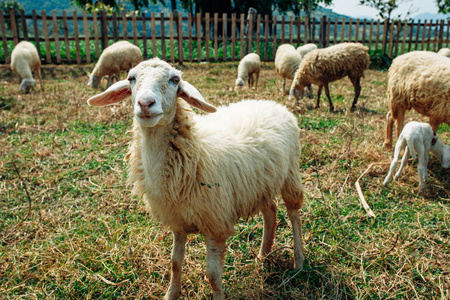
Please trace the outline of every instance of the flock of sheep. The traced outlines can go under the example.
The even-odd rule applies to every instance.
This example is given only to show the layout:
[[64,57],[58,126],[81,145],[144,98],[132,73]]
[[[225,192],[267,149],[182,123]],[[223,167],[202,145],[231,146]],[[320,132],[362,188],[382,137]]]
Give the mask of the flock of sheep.
[[[173,231],[172,270],[170,286],[164,299],[177,299],[181,293],[181,272],[188,233],[204,234],[207,248],[206,275],[211,285],[214,299],[223,299],[222,274],[227,238],[233,234],[234,226],[241,217],[247,218],[261,212],[264,220],[263,238],[259,256],[262,260],[270,253],[275,234],[277,207],[274,200],[280,194],[285,203],[292,226],[294,249],[294,267],[301,270],[304,260],[299,210],[302,206],[304,196],[299,163],[301,149],[298,122],[295,116],[284,106],[274,101],[260,100],[247,100],[217,108],[205,101],[197,89],[182,78],[182,73],[158,58],[142,61],[142,54],[137,47],[127,42],[118,42],[105,49],[90,76],[89,85],[97,87],[103,77],[108,79],[107,89],[89,99],[88,104],[94,106],[110,105],[131,97],[133,108],[133,140],[126,157],[130,166],[128,183],[133,186],[133,193],[144,199],[153,217]],[[450,166],[450,147],[443,144],[434,133],[441,122],[450,123],[450,58],[432,52],[416,51],[396,57],[389,71],[388,96],[390,110],[387,116],[386,146],[392,147],[392,124],[396,119],[398,140],[389,173],[384,182],[385,186],[390,181],[401,151],[407,146],[397,178],[410,155],[419,158],[420,191],[424,188],[423,179],[427,178],[428,151],[432,151],[446,168]],[[323,49],[310,44],[295,49],[292,45],[281,45],[276,52],[275,65],[277,73],[282,79],[282,91],[285,92],[286,79],[292,79],[289,95],[302,98],[305,89],[312,94],[312,84],[318,85],[318,108],[321,91],[324,87],[332,111],[333,107],[328,86],[330,82],[348,76],[356,90],[351,110],[355,108],[361,89],[360,80],[369,64],[368,48],[358,43],[344,43]],[[39,57],[32,43],[20,42],[12,53],[12,68],[22,79],[20,90],[27,92],[36,84],[30,72],[34,69],[41,83]],[[236,90],[247,85],[256,90],[261,66],[259,55],[253,53],[244,57],[239,64]],[[404,112],[412,108],[430,118],[431,125],[411,121],[402,132]],[[125,80],[119,78],[121,70],[130,70]],[[213,114],[195,114],[190,106],[201,110]]]

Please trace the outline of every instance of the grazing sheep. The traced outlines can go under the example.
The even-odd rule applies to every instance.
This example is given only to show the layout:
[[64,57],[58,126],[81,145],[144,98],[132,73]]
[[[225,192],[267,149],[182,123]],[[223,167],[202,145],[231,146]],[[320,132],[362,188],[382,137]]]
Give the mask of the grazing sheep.
[[298,99],[303,97],[303,93],[304,87],[311,84],[315,84],[319,86],[316,108],[319,107],[322,88],[325,87],[325,92],[329,102],[331,112],[335,109],[331,100],[328,85],[329,83],[342,78],[348,76],[355,89],[355,96],[350,110],[354,110],[361,91],[360,78],[364,76],[364,70],[369,66],[370,60],[368,53],[368,48],[358,43],[343,43],[322,49],[318,49],[307,54],[303,59],[296,73],[293,81],[291,87],[289,98],[290,100],[294,95]]
[[22,41],[16,45],[12,52],[11,57],[11,67],[14,73],[20,76],[21,80],[22,80],[18,90],[28,93],[35,85],[35,81],[32,75],[32,71],[35,71],[36,75],[40,82],[41,90],[44,90],[43,82],[42,81],[40,72],[41,64],[39,56],[36,47],[31,43],[27,41]]
[[394,59],[388,73],[388,78],[387,96],[390,110],[387,114],[386,119],[386,135],[385,144],[387,148],[392,148],[392,132],[394,121],[396,121],[397,133],[397,138],[402,130],[406,111],[413,108],[421,114],[430,118],[429,122],[433,130],[437,132],[439,125],[444,122],[450,125],[450,60],[439,54],[427,51],[415,51],[401,55]]
[[283,197],[293,229],[295,269],[302,269],[303,259],[300,216],[298,210],[302,207],[303,197],[299,161],[300,152],[299,131],[296,118],[283,106],[272,101],[247,100],[218,109],[214,115],[195,115],[189,105],[207,112],[215,112],[216,108],[205,101],[197,89],[181,78],[182,73],[165,62],[156,58],[141,63],[130,71],[127,80],[117,82],[104,92],[89,99],[88,104],[95,106],[111,105],[132,95],[134,114],[133,140],[127,157],[130,162],[129,183],[134,186],[133,192],[144,199],[152,215],[171,230],[174,236],[171,281],[165,299],[177,299],[181,292],[181,273],[187,233],[202,233],[205,237],[207,249],[206,274],[212,287],[214,299],[224,299],[222,284],[222,272],[227,238],[233,234],[234,226],[240,217],[249,217],[261,211],[264,219],[263,239],[259,255],[264,258],[270,251],[275,234],[277,209],[274,199],[279,193]]
[[429,157],[428,153],[431,151],[439,160],[445,169],[450,166],[450,146],[448,146],[438,139],[436,134],[429,124],[414,121],[405,125],[395,146],[394,157],[391,163],[389,172],[383,183],[384,187],[388,185],[397,166],[400,153],[406,147],[399,170],[395,173],[394,180],[396,180],[400,177],[402,169],[406,164],[410,155],[415,159],[418,157],[418,170],[420,183],[419,186],[419,192],[423,192],[425,186],[424,181],[428,180],[428,176],[427,169]]
[[303,58],[306,54],[315,50],[319,48],[315,45],[316,44],[311,43],[301,46],[297,47],[296,51],[299,53],[301,58]]
[[450,58],[450,49],[448,48],[441,48],[437,53],[439,54],[447,57]]
[[142,61],[142,54],[139,48],[127,41],[120,41],[111,45],[104,50],[89,77],[88,85],[91,85],[95,88],[97,88],[103,76],[108,76],[107,88],[113,83],[113,77],[120,81],[120,72],[123,70],[128,71]]
[[278,47],[276,52],[275,59],[275,65],[276,71],[278,75],[282,80],[282,87],[281,91],[285,93],[286,79],[293,79],[296,71],[301,63],[301,59],[300,54],[296,51],[295,47],[289,44],[283,44]]
[[[255,53],[251,53],[243,57],[239,64],[238,69],[238,77],[235,83],[235,89],[241,89],[245,84],[248,79],[248,84],[251,89],[254,83],[255,87],[253,88],[257,89],[257,85],[260,71],[261,63],[259,55]],[[255,78],[252,76],[255,75]]]

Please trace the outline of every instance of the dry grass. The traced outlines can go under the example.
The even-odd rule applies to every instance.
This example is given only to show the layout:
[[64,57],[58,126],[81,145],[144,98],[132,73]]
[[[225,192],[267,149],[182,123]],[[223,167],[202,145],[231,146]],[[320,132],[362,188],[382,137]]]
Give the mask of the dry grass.
[[[96,92],[86,86],[86,74],[93,66],[44,66],[45,91],[26,95],[18,94],[18,79],[11,76],[8,66],[0,66],[0,157],[0,299],[101,299],[106,298],[161,299],[168,286],[171,235],[160,225],[148,217],[140,200],[130,197],[130,187],[125,186],[126,168],[123,159],[130,136],[124,134],[131,125],[131,109],[128,101],[115,107],[99,108],[87,107],[85,100]],[[279,222],[274,250],[267,262],[263,263],[256,259],[262,233],[262,220],[260,216],[236,225],[236,234],[229,239],[224,274],[225,291],[229,299],[403,298],[446,299],[450,298],[450,214],[449,175],[434,157],[430,159],[430,179],[424,196],[417,196],[418,185],[417,164],[412,162],[406,167],[400,180],[391,184],[391,188],[382,188],[382,181],[387,172],[387,166],[375,167],[361,181],[362,190],[377,219],[368,218],[360,205],[354,183],[371,162],[390,161],[392,153],[383,147],[384,131],[386,72],[369,70],[362,82],[363,89],[357,112],[349,113],[354,92],[348,79],[335,82],[330,89],[336,109],[336,113],[328,113],[328,102],[323,100],[320,109],[314,110],[314,100],[305,100],[296,109],[302,136],[303,154],[301,159],[307,196],[302,213],[306,260],[305,268],[300,273],[292,270],[291,230],[283,207],[278,211]],[[217,106],[247,98],[274,99],[293,108],[286,95],[279,94],[280,82],[271,63],[264,64],[258,92],[247,91],[237,94],[232,90],[238,63],[186,64],[182,67],[185,79],[197,87],[206,99]],[[205,247],[202,236],[192,234],[188,244],[183,276],[183,299],[210,299],[210,288],[204,277]],[[439,133],[443,141],[450,145],[449,125],[441,125]],[[416,113],[409,112],[406,119],[425,120]]]

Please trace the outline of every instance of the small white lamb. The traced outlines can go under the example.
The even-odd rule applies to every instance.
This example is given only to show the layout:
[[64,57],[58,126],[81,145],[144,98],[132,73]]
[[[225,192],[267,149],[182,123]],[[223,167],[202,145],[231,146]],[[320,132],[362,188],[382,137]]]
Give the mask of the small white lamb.
[[44,90],[40,72],[41,64],[39,56],[36,47],[31,43],[27,41],[22,41],[16,45],[12,52],[11,57],[11,67],[14,73],[20,76],[21,80],[22,80],[18,90],[28,93],[35,85],[35,81],[32,75],[32,71],[36,71],[35,72],[40,82],[41,90]]
[[403,168],[411,155],[414,159],[418,158],[418,171],[420,183],[419,186],[419,192],[423,191],[425,186],[424,181],[428,180],[428,176],[427,169],[429,157],[428,152],[431,151],[439,160],[445,169],[450,166],[450,146],[445,145],[442,141],[440,141],[430,125],[426,123],[417,122],[413,121],[405,125],[395,146],[394,157],[391,163],[389,172],[383,182],[384,187],[388,185],[397,166],[400,153],[406,147],[399,170],[395,173],[394,180],[397,180],[400,176]]
[[[187,237],[191,232],[204,234],[207,249],[206,262],[206,275],[212,287],[214,300],[225,298],[222,286],[222,275],[227,238],[233,234],[234,226],[240,218],[247,218],[262,211],[264,222],[263,239],[259,255],[262,259],[270,252],[275,236],[277,207],[274,200],[277,195],[282,195],[293,228],[294,268],[302,269],[304,259],[302,247],[300,210],[303,202],[303,187],[301,181],[299,158],[301,152],[299,130],[295,116],[284,106],[273,101],[247,100],[217,108],[206,102],[197,89],[181,78],[182,73],[163,61],[156,58],[141,63],[130,71],[127,79],[115,83],[104,92],[90,98],[87,103],[94,106],[102,106],[118,103],[131,95],[134,113],[133,141],[128,154],[130,169],[128,182],[133,186],[133,192],[144,199],[153,217],[171,229],[174,236],[171,282],[164,299],[177,299],[181,293],[181,273]],[[204,111],[216,113],[207,115],[194,114],[189,105]]]
[[[257,85],[261,66],[260,56],[255,53],[250,53],[243,57],[238,66],[238,77],[235,83],[235,90],[241,89],[245,85],[245,81],[248,81],[249,88],[252,88],[255,83],[254,89],[257,89]],[[255,75],[255,79],[254,76],[252,76]]]

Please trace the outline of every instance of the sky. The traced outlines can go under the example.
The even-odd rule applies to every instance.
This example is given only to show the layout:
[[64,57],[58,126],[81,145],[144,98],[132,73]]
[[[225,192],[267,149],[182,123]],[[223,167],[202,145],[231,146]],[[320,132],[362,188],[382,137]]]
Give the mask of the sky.
[[[333,4],[327,7],[338,13],[354,17],[358,17],[362,16],[376,18],[377,16],[377,10],[369,7],[360,5],[360,0],[333,0]],[[400,13],[403,17],[411,6],[411,18],[421,13],[429,13],[438,14],[438,9],[435,0],[409,0],[411,1],[404,0],[399,4],[399,8],[397,10],[393,11],[393,15],[397,16]]]

